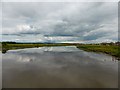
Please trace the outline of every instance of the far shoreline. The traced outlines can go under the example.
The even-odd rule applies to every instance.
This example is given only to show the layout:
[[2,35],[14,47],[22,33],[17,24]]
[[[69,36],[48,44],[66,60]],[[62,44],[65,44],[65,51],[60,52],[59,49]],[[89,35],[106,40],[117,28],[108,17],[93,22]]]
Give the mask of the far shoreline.
[[76,48],[91,52],[99,52],[111,55],[112,56],[114,56],[118,58],[119,61],[120,59],[120,51],[119,51],[120,49],[119,44],[112,43],[108,43],[104,44],[106,43],[102,44],[104,43],[94,44],[86,44],[72,43],[20,43],[6,42],[2,42],[0,47],[0,51],[2,51],[2,53],[5,53],[9,50],[22,49],[27,48],[31,48],[46,47],[44,46],[48,47],[61,46],[76,46]]

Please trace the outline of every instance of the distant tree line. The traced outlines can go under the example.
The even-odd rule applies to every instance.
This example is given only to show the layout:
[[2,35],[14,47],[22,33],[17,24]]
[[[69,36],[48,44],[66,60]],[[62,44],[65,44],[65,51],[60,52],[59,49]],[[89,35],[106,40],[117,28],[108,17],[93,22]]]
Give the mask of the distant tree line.
[[104,42],[100,44],[102,45],[116,45],[120,46],[120,42],[118,41],[119,42],[114,42],[106,43]]
[[2,44],[16,44],[16,42],[2,42]]

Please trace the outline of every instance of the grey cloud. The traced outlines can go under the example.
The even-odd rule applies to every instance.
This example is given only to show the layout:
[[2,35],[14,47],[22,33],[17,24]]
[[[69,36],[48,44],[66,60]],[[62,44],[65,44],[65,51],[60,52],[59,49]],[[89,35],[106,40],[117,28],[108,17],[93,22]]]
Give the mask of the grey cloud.
[[[3,3],[3,34],[10,34],[27,35],[33,35],[32,39],[33,38],[37,36],[35,35],[43,35],[42,41],[43,40],[44,41],[46,37],[46,36],[53,37],[51,40],[54,42],[62,42],[66,41],[70,42],[71,41],[75,42],[82,41],[86,42],[86,41],[90,42],[91,41],[102,41],[103,39],[106,40],[110,39],[109,41],[115,40],[116,39],[117,40],[116,36],[114,36],[110,37],[111,34],[117,35],[118,32],[116,27],[118,27],[117,24],[118,15],[117,8],[117,1],[116,3],[110,2],[103,3],[99,2],[83,3],[62,3],[49,3],[51,2],[43,3],[27,3],[23,2],[25,3]],[[66,39],[66,37],[70,37],[69,36],[73,37],[77,37],[77,39],[73,38]],[[54,36],[57,36],[61,39],[61,40],[60,41],[57,37],[57,41],[54,37]],[[37,37],[40,39],[41,39],[41,37]],[[48,41],[50,40],[47,37]],[[59,36],[63,37],[61,38]],[[27,36],[26,39],[27,41]]]

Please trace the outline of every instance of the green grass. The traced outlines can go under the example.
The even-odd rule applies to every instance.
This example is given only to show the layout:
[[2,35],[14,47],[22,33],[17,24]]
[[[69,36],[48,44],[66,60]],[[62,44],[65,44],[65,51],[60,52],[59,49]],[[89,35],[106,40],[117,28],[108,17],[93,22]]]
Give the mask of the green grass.
[[107,46],[109,45],[77,45],[77,48],[82,49],[86,51],[100,52],[112,55],[113,56],[120,57],[120,47],[119,46],[111,45]]

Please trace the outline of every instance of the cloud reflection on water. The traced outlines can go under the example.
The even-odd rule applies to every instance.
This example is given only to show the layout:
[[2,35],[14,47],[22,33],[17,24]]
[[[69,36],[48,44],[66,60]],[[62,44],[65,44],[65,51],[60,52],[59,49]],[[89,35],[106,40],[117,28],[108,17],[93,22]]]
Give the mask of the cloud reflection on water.
[[[81,87],[79,88],[88,87],[105,87],[113,87],[117,87],[118,78],[117,74],[118,70],[118,63],[114,61],[112,61],[112,56],[106,55],[106,54],[86,52],[87,51],[80,50],[75,47],[42,47],[38,48],[34,48],[15,50],[11,50],[4,54],[3,55],[3,82],[3,87],[29,87],[37,88],[42,87]],[[22,83],[22,84],[19,83],[23,82]],[[51,83],[52,80],[52,85]],[[8,83],[11,82],[13,83]]]

